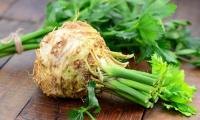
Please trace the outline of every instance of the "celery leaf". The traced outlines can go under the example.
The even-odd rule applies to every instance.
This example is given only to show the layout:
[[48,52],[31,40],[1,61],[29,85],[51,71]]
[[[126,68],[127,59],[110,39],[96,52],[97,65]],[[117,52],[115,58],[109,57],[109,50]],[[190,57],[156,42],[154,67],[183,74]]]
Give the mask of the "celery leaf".
[[152,65],[152,73],[159,76],[163,81],[162,87],[161,90],[160,97],[163,101],[163,105],[168,109],[174,109],[187,116],[190,116],[196,113],[196,112],[195,108],[189,105],[191,103],[193,95],[196,90],[197,89],[193,86],[188,85],[184,80],[184,71],[179,69],[177,66],[167,64],[166,62],[163,62],[162,58],[155,54],[152,57],[151,63]]
[[142,38],[142,40],[144,40],[143,42],[146,44],[154,44],[155,46],[155,40],[158,40],[161,36],[163,34],[163,30],[161,25],[158,20],[151,15],[147,14],[143,15],[145,16],[142,16],[139,22],[138,29]]
[[83,120],[84,118],[84,114],[87,114],[92,120],[96,120],[95,119],[90,112],[94,112],[93,111],[96,113],[99,113],[101,109],[100,108],[98,101],[95,95],[95,91],[96,83],[93,81],[89,81],[87,88],[88,91],[87,102],[86,106],[82,107],[78,108],[80,109],[71,110],[67,111],[68,119],[71,120]]

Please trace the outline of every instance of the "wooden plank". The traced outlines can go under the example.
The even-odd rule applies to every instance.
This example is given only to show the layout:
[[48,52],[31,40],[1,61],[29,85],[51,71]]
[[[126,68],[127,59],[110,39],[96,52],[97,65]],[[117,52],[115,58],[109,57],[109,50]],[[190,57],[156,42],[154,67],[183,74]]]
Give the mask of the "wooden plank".
[[30,21],[37,22],[41,19],[44,14],[44,9],[46,5],[47,1],[45,0],[18,0],[16,3],[11,6],[3,16],[4,17],[11,19],[26,21]]
[[2,16],[5,12],[6,11],[7,11],[9,7],[13,4],[15,0],[0,0],[0,4],[1,2],[0,7],[0,16]]
[[0,27],[1,25],[0,30],[0,38],[6,37],[10,34],[9,33],[16,31],[19,23],[18,21],[8,21],[4,19],[0,20]]
[[[198,114],[191,117],[185,117],[181,115],[174,111],[168,111],[163,108],[162,107],[157,105],[157,106],[154,107],[154,109],[151,109],[146,112],[144,116],[144,120],[186,120],[187,119],[192,120],[200,120],[200,113],[198,112],[196,113]],[[186,79],[189,84],[194,85],[197,87],[197,92],[193,100],[193,105],[198,109],[196,110],[200,111],[200,86],[199,82],[200,74],[199,75],[200,71],[199,69],[194,69],[193,66],[186,64],[184,64],[182,68],[185,70],[186,75]]]
[[1,75],[0,82],[0,112],[0,119],[5,120],[10,120],[15,118],[19,113],[26,103],[27,103],[35,89],[36,88],[33,82],[29,73],[31,73],[33,63],[34,59],[34,55],[33,52],[26,52],[21,55],[17,55],[12,58],[2,69],[0,72],[0,77]]
[[[19,120],[33,119],[50,120],[55,120],[53,119],[62,120],[66,120],[67,118],[66,111],[69,110],[73,109],[78,108],[82,105],[82,101],[78,99],[74,100],[75,99],[53,98],[47,97],[40,92],[42,91],[37,91],[34,95],[30,101],[24,108],[17,118]],[[100,120],[125,120],[123,119],[130,120],[140,120],[142,117],[144,108],[140,107],[140,106],[125,102],[124,101],[117,98],[116,97],[105,94],[103,96],[99,97],[99,101],[102,109],[100,113],[100,114],[97,115],[97,119]]]
[[56,119],[56,118],[58,111],[58,103],[59,101],[55,98],[51,98],[44,95],[43,95],[39,89],[37,89],[33,95],[31,99],[21,112],[17,117],[16,119],[19,120],[26,120],[28,119],[35,120],[33,119],[38,120],[52,120]]
[[118,98],[113,95],[104,94],[99,100],[102,108],[102,111],[99,115],[98,113],[97,119],[100,120],[141,120],[144,110],[144,108],[138,105],[127,102]]
[[2,67],[9,61],[10,57],[6,57],[4,58],[0,58],[0,71]]

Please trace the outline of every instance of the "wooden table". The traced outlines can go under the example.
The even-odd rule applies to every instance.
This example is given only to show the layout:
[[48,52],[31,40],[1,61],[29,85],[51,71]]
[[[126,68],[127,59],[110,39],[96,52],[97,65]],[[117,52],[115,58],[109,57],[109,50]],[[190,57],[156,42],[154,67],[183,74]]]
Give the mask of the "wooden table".
[[[30,51],[24,53],[20,55],[15,55],[11,57],[0,59],[0,120],[11,120],[15,119],[20,120],[59,120],[66,119],[65,111],[70,109],[79,107],[82,103],[81,100],[62,99],[56,98],[50,98],[43,95],[33,82],[31,74],[32,73],[33,63],[35,58],[34,51]],[[32,31],[39,27],[43,18],[43,8],[46,4],[46,0],[0,0],[0,37],[4,37],[15,30],[20,27],[24,28],[27,32]],[[200,120],[200,115],[199,111],[198,114],[189,118],[180,115],[173,111],[170,112],[165,110],[158,105],[152,109],[145,109],[142,107],[130,103],[126,103],[120,100],[113,100],[116,98],[113,96],[102,95],[99,99],[102,109],[101,113],[97,115],[97,120],[138,120],[142,119],[147,120],[184,120],[182,119]],[[175,1],[178,5],[178,12],[172,17],[191,20],[194,24],[193,29],[196,36],[200,33],[200,24],[199,26],[200,13],[199,11],[200,1],[196,0],[186,1],[188,0],[178,0],[180,1]],[[185,63],[182,67],[186,72],[186,78],[188,82],[192,85],[196,85],[197,89],[198,89],[193,102],[200,112],[200,69],[196,69],[192,66]]]

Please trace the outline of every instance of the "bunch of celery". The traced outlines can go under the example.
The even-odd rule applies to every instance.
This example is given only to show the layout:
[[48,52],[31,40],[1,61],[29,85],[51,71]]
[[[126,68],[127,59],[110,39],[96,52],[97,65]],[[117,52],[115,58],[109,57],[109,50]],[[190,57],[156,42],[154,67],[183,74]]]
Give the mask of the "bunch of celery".
[[[198,66],[200,62],[198,58],[199,54],[198,47],[193,48],[187,44],[192,39],[191,35],[187,32],[187,23],[174,21],[164,24],[163,19],[173,14],[176,9],[176,5],[167,0],[80,0],[57,0],[47,4],[46,15],[43,26],[41,28],[34,32],[21,36],[21,40],[23,45],[24,50],[29,50],[38,48],[41,39],[50,32],[57,29],[59,27],[66,21],[74,21],[79,20],[87,22],[97,29],[103,37],[111,50],[129,53],[141,53],[140,57],[136,59],[139,62],[145,59],[147,60],[151,60],[152,64],[152,74],[150,74],[129,70],[125,70],[127,74],[123,75],[123,72],[117,72],[118,68],[112,67],[114,68],[105,67],[105,71],[108,75],[119,78],[113,81],[113,78],[107,77],[104,84],[109,89],[116,89],[120,90],[116,94],[124,98],[128,99],[144,106],[149,107],[160,97],[164,101],[166,108],[172,108],[179,111],[185,115],[189,116],[195,113],[195,109],[188,105],[191,101],[192,96],[194,92],[194,88],[187,85],[184,81],[184,73],[175,66],[166,64],[169,63],[177,63],[177,58],[188,61],[195,55],[196,59],[193,63]],[[14,40],[6,44],[0,44],[0,57],[11,55],[16,53]],[[130,93],[123,93],[122,87],[125,85],[129,87],[129,88],[123,90],[133,89],[137,89],[138,91],[142,91],[143,97],[136,93],[133,98]],[[128,75],[130,71],[137,75],[136,79]],[[145,81],[137,80],[137,78],[140,78],[139,73]],[[141,97],[140,101],[134,99],[136,96]],[[155,53],[163,58],[156,56],[150,57]],[[83,107],[81,111],[87,111]],[[131,81],[130,79],[134,79],[136,81]],[[126,78],[126,82],[122,81]],[[134,84],[129,85],[129,82]],[[83,112],[78,111],[79,114]],[[167,62],[168,63],[163,62],[163,60]],[[148,80],[145,78],[148,77]],[[154,86],[158,86],[158,88]]]

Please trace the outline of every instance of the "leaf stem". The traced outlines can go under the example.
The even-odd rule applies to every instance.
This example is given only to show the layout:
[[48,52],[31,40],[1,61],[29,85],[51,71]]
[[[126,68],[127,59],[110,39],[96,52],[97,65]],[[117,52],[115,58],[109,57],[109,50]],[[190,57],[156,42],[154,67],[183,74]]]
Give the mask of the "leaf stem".
[[124,78],[136,81],[142,83],[149,85],[154,85],[157,81],[157,79],[150,77],[148,77],[152,75],[143,74],[143,72],[141,75],[141,72],[137,72],[134,70],[125,69],[125,68],[115,65],[111,65],[113,66],[105,64],[103,65],[102,63],[102,67],[105,72],[110,76],[118,77],[123,78]]
[[[31,43],[29,44],[24,44],[23,47],[24,50],[30,50],[35,49],[39,47],[39,44],[37,43]],[[12,52],[12,53],[16,52],[16,48],[15,47],[12,47],[2,50],[2,54],[4,52]]]
[[[34,39],[38,37],[42,36],[48,33],[54,29],[53,27],[45,27],[47,28],[42,28],[34,32],[26,34],[26,35],[21,36],[22,43],[23,43],[32,39]],[[12,41],[6,44],[0,44],[0,51],[7,48],[14,46],[16,44]]]
[[150,98],[147,96],[146,96],[140,92],[139,92],[136,90],[123,84],[116,80],[111,80],[110,82],[109,80],[107,84],[106,82],[106,87],[108,88],[115,89],[117,92],[117,90],[125,93],[129,94],[140,101],[144,102],[142,103],[147,103]]
[[141,105],[146,108],[150,108],[153,107],[153,103],[149,102],[146,102],[146,103],[139,100],[138,100],[130,95],[120,91],[116,91],[116,95],[117,94],[123,98],[127,99],[131,101]]
[[92,115],[91,113],[86,110],[85,112],[91,119],[92,120],[96,120]]
[[7,52],[5,53],[0,53],[0,58],[11,55],[12,54],[14,53],[10,52]]
[[118,80],[118,81],[132,88],[143,91],[149,93],[151,93],[154,88],[154,87],[144,84],[134,81],[126,79],[121,78],[119,79]]

